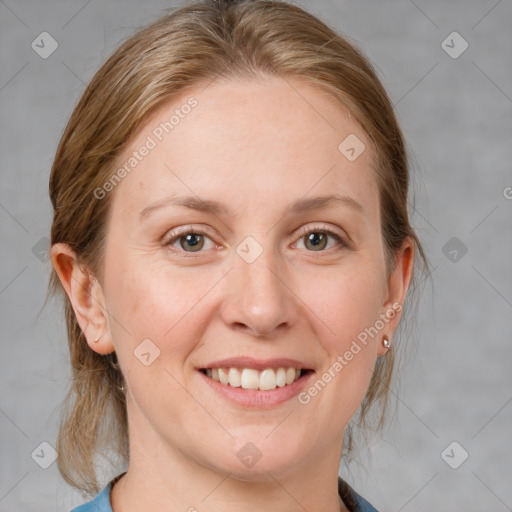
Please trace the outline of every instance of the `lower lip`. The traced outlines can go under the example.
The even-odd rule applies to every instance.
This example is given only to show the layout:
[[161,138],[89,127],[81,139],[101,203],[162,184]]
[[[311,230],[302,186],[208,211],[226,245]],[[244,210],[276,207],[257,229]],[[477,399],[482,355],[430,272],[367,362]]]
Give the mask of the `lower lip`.
[[225,385],[207,376],[199,370],[198,372],[212,389],[220,394],[234,404],[248,408],[269,408],[283,403],[297,396],[304,388],[309,380],[314,374],[314,372],[307,373],[291,384],[265,391],[257,390],[247,390],[240,387],[233,387],[229,385]]

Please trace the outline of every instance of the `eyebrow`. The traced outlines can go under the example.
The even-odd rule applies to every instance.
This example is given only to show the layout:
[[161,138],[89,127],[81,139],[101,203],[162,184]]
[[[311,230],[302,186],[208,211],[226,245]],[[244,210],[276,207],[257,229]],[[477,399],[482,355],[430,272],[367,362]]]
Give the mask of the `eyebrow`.
[[[166,198],[151,205],[143,209],[139,214],[140,220],[152,212],[167,206],[181,206],[198,211],[209,212],[218,215],[230,215],[229,209],[221,203],[213,200],[203,200],[195,196],[183,196]],[[293,213],[297,214],[319,209],[336,204],[344,204],[359,213],[363,213],[364,210],[362,205],[350,196],[342,195],[333,194],[325,196],[320,196],[309,198],[302,198],[296,201],[287,209],[288,213]]]

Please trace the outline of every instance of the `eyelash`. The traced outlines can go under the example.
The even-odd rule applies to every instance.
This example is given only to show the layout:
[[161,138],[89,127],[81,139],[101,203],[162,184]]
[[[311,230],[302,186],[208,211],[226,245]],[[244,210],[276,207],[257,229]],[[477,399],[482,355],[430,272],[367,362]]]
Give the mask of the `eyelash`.
[[[298,235],[298,240],[302,239],[307,235],[314,233],[320,233],[325,234],[333,238],[340,245],[342,249],[348,248],[348,245],[340,235],[336,233],[324,226],[318,224],[311,226],[305,226],[300,229]],[[334,247],[328,249],[320,251],[307,251],[314,254],[317,252],[320,253],[330,253]]]
[[[178,228],[165,239],[163,243],[164,246],[172,249],[188,257],[193,257],[205,251],[186,251],[180,248],[171,247],[181,238],[190,234],[206,236],[211,239],[212,235],[208,230],[200,229],[195,230],[192,226],[184,226],[179,228]],[[305,226],[299,230],[297,237],[297,241],[312,233],[320,233],[325,234],[333,238],[339,246],[338,250],[349,248],[349,244],[338,234],[329,229],[325,226],[319,225],[314,225],[312,226]],[[307,251],[314,255],[317,253],[325,253],[330,254],[335,247],[331,247],[331,248],[318,251]]]

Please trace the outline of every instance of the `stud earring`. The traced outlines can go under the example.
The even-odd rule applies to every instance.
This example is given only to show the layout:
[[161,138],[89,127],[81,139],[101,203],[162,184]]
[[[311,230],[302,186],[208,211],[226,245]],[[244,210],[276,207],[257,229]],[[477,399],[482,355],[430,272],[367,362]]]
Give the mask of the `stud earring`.
[[385,334],[382,340],[383,346],[387,349],[389,349],[391,347],[391,343],[389,339]]
[[100,339],[102,336],[101,334],[100,336],[98,336],[94,339],[94,343],[98,343]]

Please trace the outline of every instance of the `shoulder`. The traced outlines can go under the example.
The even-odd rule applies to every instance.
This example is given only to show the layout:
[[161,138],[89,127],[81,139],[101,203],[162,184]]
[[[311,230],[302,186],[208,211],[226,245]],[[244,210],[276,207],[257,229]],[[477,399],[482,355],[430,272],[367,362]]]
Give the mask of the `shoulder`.
[[[343,480],[338,476],[338,489],[339,495],[347,507],[352,512],[378,512],[370,503],[363,498]],[[73,509],[71,512],[112,512],[110,501],[110,492],[113,482],[122,475],[118,477],[107,484],[104,488],[93,500]]]
[[343,501],[350,512],[378,512],[369,502],[362,497],[340,477],[338,477],[338,489],[339,495]]
[[73,509],[71,512],[112,512],[110,501],[110,493],[112,482],[109,482],[100,493],[98,493],[94,499],[84,504]]
[[71,512],[112,512],[110,500],[110,492],[113,485],[127,472],[123,472],[112,479],[94,499],[78,507],[74,508]]

